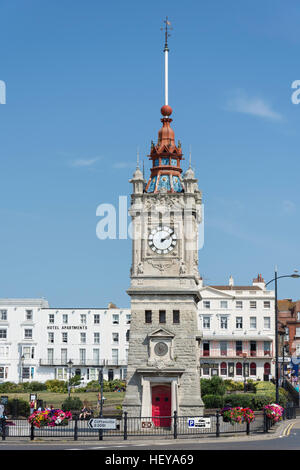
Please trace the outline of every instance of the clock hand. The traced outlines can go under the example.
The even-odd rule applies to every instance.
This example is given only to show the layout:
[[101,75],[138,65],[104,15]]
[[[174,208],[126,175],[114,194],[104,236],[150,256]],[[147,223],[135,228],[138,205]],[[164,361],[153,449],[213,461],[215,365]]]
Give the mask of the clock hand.
[[174,232],[173,230],[168,236],[162,239],[161,238],[161,243],[170,238],[172,234],[173,236]]

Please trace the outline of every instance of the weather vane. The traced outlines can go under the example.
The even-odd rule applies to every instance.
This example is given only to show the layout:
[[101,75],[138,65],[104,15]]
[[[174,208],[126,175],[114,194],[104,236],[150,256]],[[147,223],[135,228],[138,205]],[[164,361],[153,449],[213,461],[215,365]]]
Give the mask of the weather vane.
[[163,50],[168,50],[168,38],[170,35],[169,30],[170,30],[174,29],[170,27],[171,23],[168,19],[168,17],[166,17],[166,20],[164,20],[165,25],[166,26],[161,28],[161,31],[165,31],[165,49]]

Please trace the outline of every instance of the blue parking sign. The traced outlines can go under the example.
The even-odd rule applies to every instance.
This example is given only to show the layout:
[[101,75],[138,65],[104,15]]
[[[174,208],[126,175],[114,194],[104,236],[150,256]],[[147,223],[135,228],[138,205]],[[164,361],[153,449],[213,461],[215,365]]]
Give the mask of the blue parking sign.
[[188,422],[188,426],[190,427],[194,427],[195,425],[195,420],[193,419],[189,419]]

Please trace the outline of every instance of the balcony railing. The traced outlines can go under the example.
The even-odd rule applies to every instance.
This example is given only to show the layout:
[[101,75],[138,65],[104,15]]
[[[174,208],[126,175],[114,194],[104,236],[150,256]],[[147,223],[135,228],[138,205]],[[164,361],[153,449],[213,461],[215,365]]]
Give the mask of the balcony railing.
[[[127,366],[127,360],[103,359],[99,360],[87,359],[86,360],[82,359],[72,359],[73,367],[82,366],[80,367],[87,366],[93,367],[102,366],[108,366],[106,367],[115,366]],[[57,359],[40,359],[39,364],[41,366],[63,366],[68,367],[67,361],[61,359]]]

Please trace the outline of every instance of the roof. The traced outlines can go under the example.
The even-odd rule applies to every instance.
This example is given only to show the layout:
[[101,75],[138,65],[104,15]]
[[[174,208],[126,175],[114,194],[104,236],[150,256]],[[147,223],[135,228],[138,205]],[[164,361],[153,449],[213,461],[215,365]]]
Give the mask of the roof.
[[218,290],[233,290],[231,291],[240,290],[262,290],[261,287],[257,286],[239,286],[223,285],[217,286],[213,285],[209,287],[211,287]]

